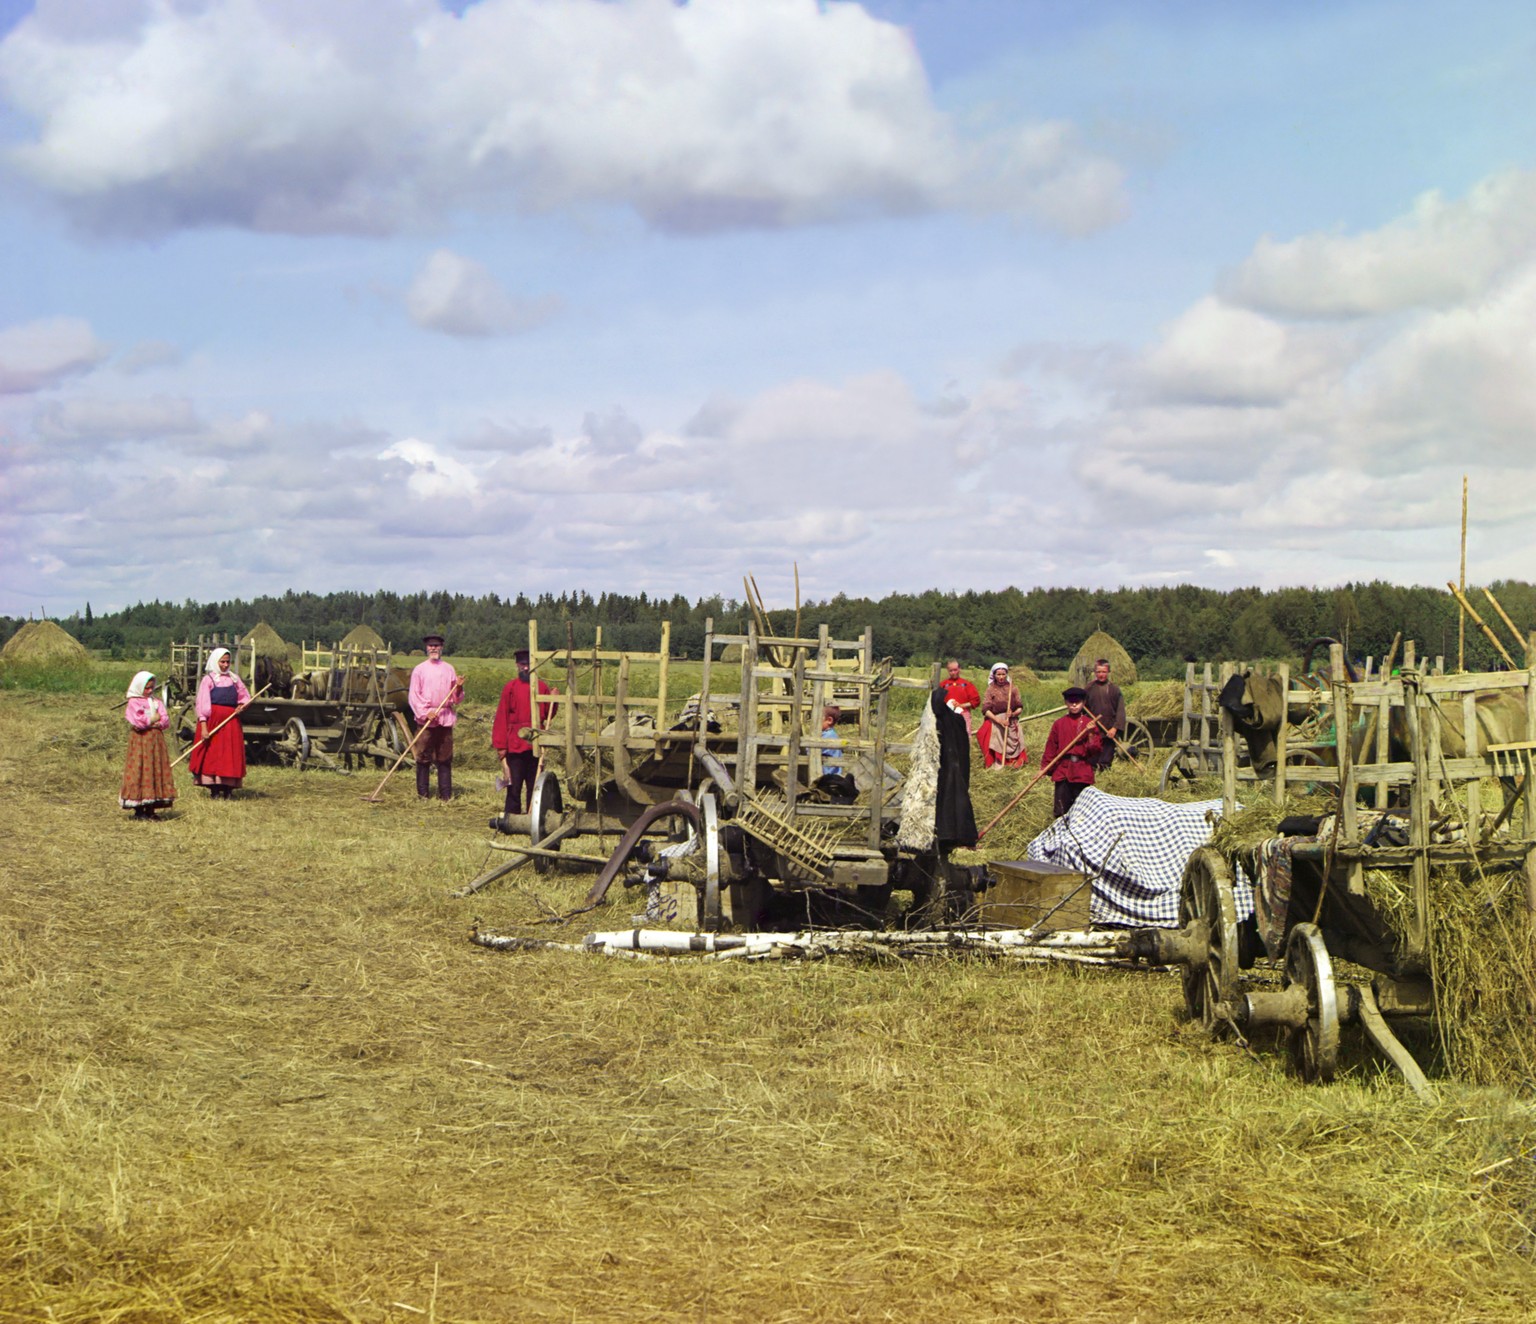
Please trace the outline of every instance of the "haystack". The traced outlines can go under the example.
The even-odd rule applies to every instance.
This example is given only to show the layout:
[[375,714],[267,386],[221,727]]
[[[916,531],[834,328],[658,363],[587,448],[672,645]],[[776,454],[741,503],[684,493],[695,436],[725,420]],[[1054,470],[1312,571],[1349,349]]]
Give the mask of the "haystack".
[[89,661],[89,651],[72,636],[51,621],[27,621],[8,641],[0,651],[0,659],[11,662],[45,664],[69,663]]
[[285,660],[289,657],[289,646],[271,626],[263,620],[239,641],[242,648],[253,645],[256,656]]
[[1110,634],[1102,630],[1097,630],[1087,638],[1074,657],[1069,669],[1069,684],[1085,687],[1093,677],[1093,667],[1096,660],[1102,657],[1110,663],[1112,681],[1122,687],[1136,682],[1138,678],[1135,666],[1129,655]]
[[341,647],[365,650],[383,650],[386,646],[386,641],[368,624],[359,624],[341,640]]

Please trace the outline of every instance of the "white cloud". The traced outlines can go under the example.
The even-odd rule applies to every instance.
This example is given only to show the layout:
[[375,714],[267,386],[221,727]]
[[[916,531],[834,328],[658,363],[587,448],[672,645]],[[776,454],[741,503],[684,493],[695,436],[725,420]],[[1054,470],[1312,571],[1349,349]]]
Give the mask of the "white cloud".
[[1327,341],[1317,333],[1303,333],[1257,313],[1233,306],[1207,295],[1165,328],[1161,338],[1144,356],[1142,366],[1146,382],[1156,396],[1232,403],[1273,404],[1284,400],[1329,369],[1339,366],[1345,346],[1339,336]]
[[1449,201],[1438,189],[1419,196],[1408,214],[1383,227],[1357,235],[1318,233],[1283,242],[1262,238],[1250,256],[1222,282],[1223,295],[1235,302],[1283,317],[1360,317],[1417,307],[1449,307],[1481,294],[1511,268],[1536,256],[1536,171],[1509,170],[1483,179],[1462,201]]
[[455,497],[473,496],[480,487],[473,471],[459,460],[416,438],[407,438],[393,444],[380,453],[379,458],[397,462],[408,469],[407,487],[413,495],[420,498]]
[[198,435],[205,427],[189,400],[175,398],[117,399],[78,397],[51,405],[39,413],[34,424],[40,439],[56,444],[99,443],[165,439]]
[[97,340],[88,322],[76,318],[56,317],[0,329],[0,395],[34,393],[92,369],[108,357],[108,348]]
[[513,334],[533,328],[549,320],[558,311],[558,300],[548,296],[533,300],[517,300],[507,293],[484,265],[442,248],[431,255],[419,271],[406,295],[406,308],[413,321],[421,327],[461,337],[484,337]]
[[196,5],[123,5],[116,21],[69,22],[70,9],[44,4],[0,42],[0,91],[37,131],[11,151],[12,162],[98,229],[148,233],[218,224],[288,232],[386,232],[463,208],[543,210],[592,204],[629,206],[657,227],[683,231],[792,224],[957,208],[1001,211],[1076,234],[1116,221],[1125,209],[1120,167],[1084,148],[1072,126],[1052,121],[969,133],[934,105],[919,56],[905,32],[851,4],[796,0],[565,0],[482,0],[455,18],[429,0],[311,0],[308,4],[210,0]]

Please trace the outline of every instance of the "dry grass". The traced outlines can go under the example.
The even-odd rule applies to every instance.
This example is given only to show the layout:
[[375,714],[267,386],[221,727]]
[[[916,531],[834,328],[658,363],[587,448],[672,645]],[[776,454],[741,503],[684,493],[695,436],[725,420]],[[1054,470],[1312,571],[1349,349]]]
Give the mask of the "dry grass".
[[89,1321],[699,1319],[1524,1320],[1529,1314],[1536,1121],[1506,1093],[1446,1087],[1447,1103],[1430,1111],[1358,1052],[1335,1087],[1301,1086],[1275,1057],[1206,1042],[1179,1019],[1177,982],[1168,976],[1005,969],[982,963],[861,967],[632,962],[551,953],[491,954],[465,941],[472,917],[500,930],[575,936],[535,920],[579,901],[586,877],[521,874],[465,903],[446,896],[483,865],[491,770],[466,769],[455,804],[419,806],[398,779],[377,807],[360,802],[373,778],[254,767],[247,797],[219,805],[186,787],[169,822],[137,823],[114,809],[123,725],[99,698],[0,692],[0,840],[8,865],[0,915],[0,1321]]

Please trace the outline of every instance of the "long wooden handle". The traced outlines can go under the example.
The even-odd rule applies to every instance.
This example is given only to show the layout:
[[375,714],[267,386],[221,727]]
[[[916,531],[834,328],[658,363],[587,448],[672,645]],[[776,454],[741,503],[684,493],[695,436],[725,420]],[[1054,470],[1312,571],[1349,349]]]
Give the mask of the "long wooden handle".
[[1498,638],[1468,601],[1454,583],[1448,581],[1448,587],[1463,609],[1483,632],[1512,670],[1518,669],[1516,663]]
[[376,802],[384,787],[406,758],[412,755],[421,736],[431,726],[434,719],[454,698],[456,693],[462,694],[462,680],[455,682],[441,702],[436,706],[388,771],[372,794],[360,797],[365,801]]
[[186,759],[201,745],[205,744],[226,725],[237,718],[242,712],[270,689],[270,683],[253,695],[235,709],[231,714],[203,736],[193,742],[172,764],[173,768]]
[[1018,804],[1029,790],[1052,771],[1071,750],[1092,728],[1084,727],[1059,753],[1049,764],[1042,768],[1033,780],[1022,790],[978,833],[978,844],[992,828],[1014,807]]

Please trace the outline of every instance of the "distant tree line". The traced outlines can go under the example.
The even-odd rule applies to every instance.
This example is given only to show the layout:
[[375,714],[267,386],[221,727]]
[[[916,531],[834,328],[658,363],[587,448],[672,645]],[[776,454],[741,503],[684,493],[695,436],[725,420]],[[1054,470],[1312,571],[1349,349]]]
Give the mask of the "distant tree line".
[[[1337,637],[1354,657],[1384,656],[1396,631],[1415,642],[1421,656],[1443,654],[1454,665],[1460,609],[1448,591],[1375,582],[1329,588],[1211,590],[1190,585],[1102,590],[1071,588],[904,594],[803,603],[799,618],[807,634],[824,621],[836,637],[851,638],[872,626],[877,652],[902,664],[922,664],[954,655],[973,668],[999,660],[1027,663],[1037,670],[1063,670],[1089,633],[1100,628],[1115,636],[1147,677],[1181,675],[1184,661],[1297,657],[1314,637]],[[290,642],[331,643],[366,623],[402,652],[413,650],[428,630],[443,630],[452,653],[503,658],[527,641],[527,621],[537,619],[541,643],[591,645],[600,626],[604,647],[652,651],[658,644],[661,621],[671,621],[671,652],[691,659],[701,656],[707,620],[713,619],[717,632],[745,632],[751,613],[741,601],[716,596],[697,600],[580,591],[509,598],[446,593],[343,592],[324,594],[288,592],[281,596],[203,603],[150,601],[111,613],[82,612],[56,621],[88,647],[116,657],[165,657],[170,642],[210,633],[243,634],[263,620]],[[1521,581],[1500,581],[1490,588],[1521,631],[1536,628],[1536,587]],[[1480,630],[1468,622],[1465,659],[1470,669],[1494,669],[1499,658]],[[796,612],[782,607],[769,613],[775,632],[790,633]],[[1480,592],[1473,604],[1503,638],[1507,632]],[[0,617],[0,640],[8,638],[24,621]],[[1506,637],[1506,647],[1522,663],[1524,652]]]

